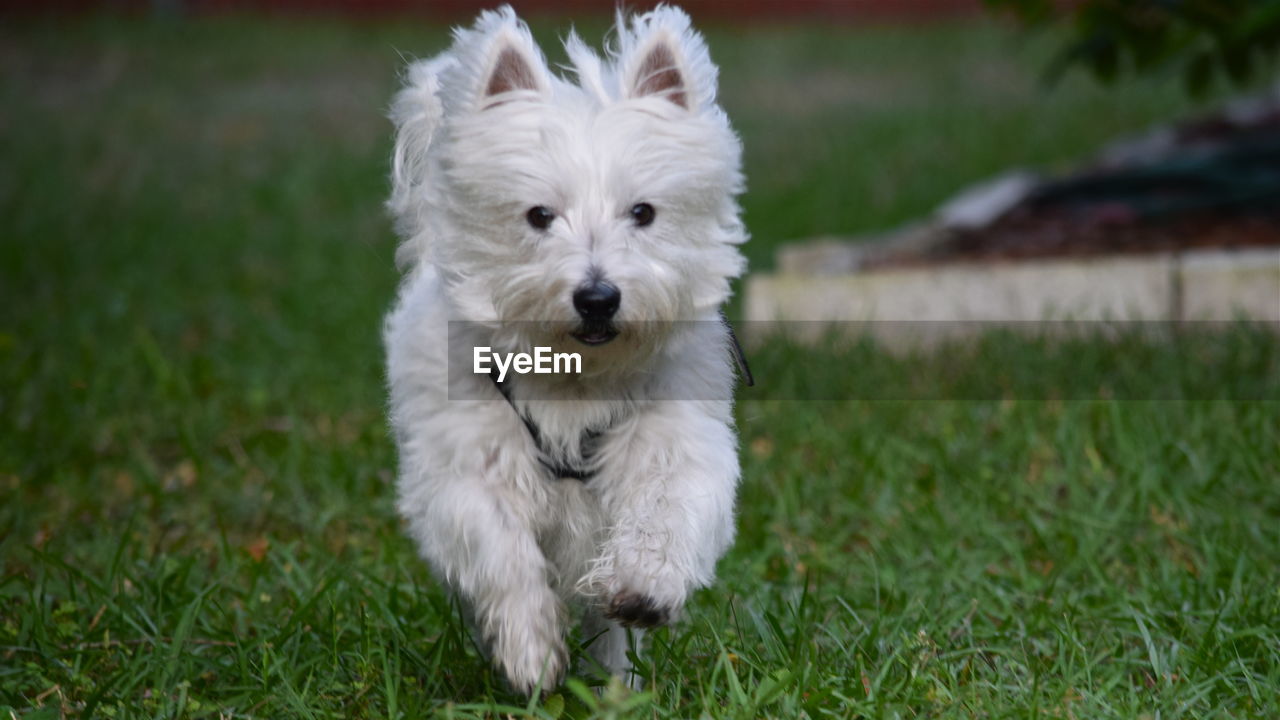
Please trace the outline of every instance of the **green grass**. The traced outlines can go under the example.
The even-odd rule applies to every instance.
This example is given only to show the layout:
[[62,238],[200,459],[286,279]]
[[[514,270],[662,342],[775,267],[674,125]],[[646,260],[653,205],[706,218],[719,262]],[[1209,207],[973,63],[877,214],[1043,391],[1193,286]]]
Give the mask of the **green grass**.
[[[426,55],[445,42],[440,27],[235,19],[177,24],[104,20],[0,27],[0,708],[17,717],[873,717],[1278,717],[1280,705],[1280,342],[1247,330],[1178,342],[1056,344],[998,336],[951,356],[898,359],[866,346],[810,352],[777,345],[752,353],[761,388],[744,392],[739,412],[744,462],[738,545],[720,564],[720,584],[694,597],[686,623],[654,634],[644,695],[572,686],[533,706],[504,692],[466,637],[457,612],[429,577],[393,512],[394,453],[383,419],[379,318],[394,294],[393,237],[381,209],[390,129],[381,118],[403,53]],[[1171,86],[1129,86],[1109,91],[1073,81],[1048,94],[1033,81],[1047,47],[987,25],[922,29],[711,29],[709,41],[723,68],[723,100],[746,140],[752,265],[765,268],[778,241],[814,234],[875,231],[920,215],[961,186],[1014,164],[1061,167],[1114,136],[1189,109]],[[882,398],[898,386],[913,400],[785,401],[789,397]],[[1119,374],[1128,380],[1122,401],[1097,390]]]

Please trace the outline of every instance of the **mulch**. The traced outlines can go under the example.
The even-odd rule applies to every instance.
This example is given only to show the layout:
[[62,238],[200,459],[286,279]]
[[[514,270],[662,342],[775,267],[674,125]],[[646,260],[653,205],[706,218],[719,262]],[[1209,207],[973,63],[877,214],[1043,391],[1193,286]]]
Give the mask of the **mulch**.
[[1280,113],[1279,109],[1240,121],[1221,114],[1188,122],[1175,128],[1170,145],[1157,153],[1116,164],[1099,162],[1070,176],[1050,181],[986,228],[966,231],[954,230],[926,249],[887,253],[868,264],[874,267],[917,266],[956,262],[1014,261],[1041,258],[1177,252],[1205,248],[1280,247]]
[[1011,261],[1059,257],[1072,258],[1111,255],[1161,253],[1213,248],[1238,248],[1280,246],[1280,215],[1238,216],[1204,215],[1152,221],[1113,222],[1083,219],[1059,212],[1029,210],[1016,211],[987,230],[979,232],[959,232],[941,246],[925,254],[887,258],[874,264],[881,267],[928,265],[951,262]]

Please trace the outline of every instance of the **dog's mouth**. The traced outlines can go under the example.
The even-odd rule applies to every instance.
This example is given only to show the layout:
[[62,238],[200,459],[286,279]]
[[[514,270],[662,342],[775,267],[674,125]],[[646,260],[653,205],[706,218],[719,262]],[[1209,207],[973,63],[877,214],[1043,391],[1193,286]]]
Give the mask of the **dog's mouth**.
[[616,338],[619,332],[612,324],[606,323],[593,324],[583,325],[571,333],[572,337],[583,344],[589,346],[598,346],[606,344]]

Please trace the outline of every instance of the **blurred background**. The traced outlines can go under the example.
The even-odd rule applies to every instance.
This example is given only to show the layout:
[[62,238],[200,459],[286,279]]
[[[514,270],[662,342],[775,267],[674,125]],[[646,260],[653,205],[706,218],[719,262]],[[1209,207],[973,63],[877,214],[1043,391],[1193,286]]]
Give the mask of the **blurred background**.
[[[394,456],[385,423],[380,319],[395,295],[394,237],[384,209],[392,128],[384,116],[405,63],[446,49],[450,24],[467,22],[482,5],[461,1],[222,0],[98,2],[0,3],[0,661],[0,705],[16,716],[394,717],[474,702],[480,716],[508,701],[402,533],[394,511]],[[952,353],[899,356],[867,343],[767,344],[751,352],[758,388],[743,392],[739,414],[745,461],[740,543],[722,566],[722,586],[696,599],[686,628],[656,634],[650,703],[614,710],[659,716],[858,713],[987,712],[1036,704],[1093,718],[1127,710],[1233,708],[1249,716],[1278,713],[1278,346],[1273,334],[1240,327],[1207,340],[1055,343],[995,333]],[[1257,180],[1193,220],[1238,223],[1212,247],[1276,246],[1276,51],[1278,2],[973,2],[965,0],[687,0],[721,70],[720,100],[744,141],[751,273],[785,275],[774,254],[789,243],[824,239],[845,250],[919,221],[974,184],[1024,168],[1040,179],[1074,177],[1116,141],[1208,119],[1249,134],[1251,164],[1211,172]],[[514,2],[554,64],[568,27],[597,42],[611,23],[612,4],[572,0]],[[1098,218],[1128,228],[1126,253],[1183,248],[1168,232],[1132,233],[1152,195],[1169,196],[1166,174],[1081,209],[1098,257]],[[986,223],[1033,203],[1041,181],[1017,191]],[[1119,372],[1136,384],[1120,402],[1101,387]],[[860,402],[888,383],[910,402]],[[599,698],[566,696],[584,717]],[[1244,97],[1254,114],[1222,115]],[[1175,229],[1188,214],[1159,215]]]

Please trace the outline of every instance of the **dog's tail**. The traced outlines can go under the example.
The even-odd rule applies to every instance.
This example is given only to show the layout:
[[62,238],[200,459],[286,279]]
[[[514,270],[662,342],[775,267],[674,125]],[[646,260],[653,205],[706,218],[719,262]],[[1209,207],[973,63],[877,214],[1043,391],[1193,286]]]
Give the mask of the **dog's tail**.
[[423,213],[428,170],[427,151],[443,116],[443,105],[439,96],[440,74],[455,61],[451,54],[445,53],[430,59],[417,61],[408,66],[404,86],[394,98],[389,116],[395,126],[396,131],[391,170],[392,192],[387,204],[395,220],[396,229],[402,240],[396,254],[396,264],[403,269],[413,266],[422,255],[426,244]]

